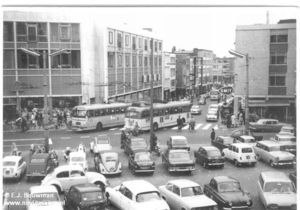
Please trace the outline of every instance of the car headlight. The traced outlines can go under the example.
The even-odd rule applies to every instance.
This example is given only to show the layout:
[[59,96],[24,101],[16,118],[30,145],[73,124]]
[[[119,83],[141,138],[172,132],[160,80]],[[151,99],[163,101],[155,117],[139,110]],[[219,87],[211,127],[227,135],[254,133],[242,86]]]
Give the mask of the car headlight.
[[278,209],[278,205],[276,204],[270,204],[269,206],[268,204],[268,209],[273,210],[274,209]]
[[291,209],[296,210],[297,209],[297,205],[295,204],[294,203],[291,207]]
[[251,203],[251,201],[249,199],[247,202],[248,207]]
[[233,205],[232,201],[229,201],[228,204],[230,207]]

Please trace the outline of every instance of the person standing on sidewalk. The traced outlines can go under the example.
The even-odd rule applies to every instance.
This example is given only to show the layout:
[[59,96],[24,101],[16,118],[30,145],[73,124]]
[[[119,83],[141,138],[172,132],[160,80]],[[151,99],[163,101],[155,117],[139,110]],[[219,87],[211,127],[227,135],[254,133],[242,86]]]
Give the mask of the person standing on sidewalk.
[[215,140],[215,133],[214,128],[212,128],[211,137],[211,141]]
[[179,115],[177,120],[178,130],[181,130],[182,129],[182,125],[183,123],[181,118],[180,117],[182,116]]

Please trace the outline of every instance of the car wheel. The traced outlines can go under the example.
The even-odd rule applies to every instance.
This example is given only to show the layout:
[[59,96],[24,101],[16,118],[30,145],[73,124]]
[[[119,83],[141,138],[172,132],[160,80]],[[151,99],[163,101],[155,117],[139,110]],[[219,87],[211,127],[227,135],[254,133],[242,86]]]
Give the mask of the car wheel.
[[98,181],[94,183],[97,187],[98,187],[103,191],[105,191],[105,187],[104,184]]
[[203,167],[206,168],[207,168],[207,165],[204,161],[203,163]]
[[99,122],[96,127],[97,131],[102,131],[103,128],[102,123]]
[[236,167],[239,167],[240,165],[238,161],[236,160],[234,160],[234,163]]
[[270,164],[270,166],[274,168],[275,166],[273,161],[271,159]]

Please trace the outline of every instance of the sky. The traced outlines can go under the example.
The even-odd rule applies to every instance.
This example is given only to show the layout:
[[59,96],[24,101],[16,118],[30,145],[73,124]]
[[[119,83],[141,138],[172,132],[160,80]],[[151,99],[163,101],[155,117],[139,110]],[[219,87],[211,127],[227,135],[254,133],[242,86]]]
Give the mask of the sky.
[[[269,13],[269,24],[276,24],[281,19],[296,19],[299,15],[299,9],[292,7],[287,8],[283,7],[276,8],[272,7],[231,7],[228,5],[225,7],[193,7],[189,8],[183,7],[139,7],[135,8],[121,7],[74,7],[15,7],[11,10],[30,11],[51,11],[75,14],[79,18],[86,18],[90,16],[94,16],[105,21],[112,21],[120,24],[125,23],[130,26],[140,28],[152,28],[159,36],[163,41],[163,50],[170,52],[173,46],[179,49],[191,50],[195,48],[211,50],[219,57],[230,56],[228,50],[235,48],[235,31],[237,25],[267,24],[267,13]],[[10,8],[3,8],[6,10],[10,10]]]

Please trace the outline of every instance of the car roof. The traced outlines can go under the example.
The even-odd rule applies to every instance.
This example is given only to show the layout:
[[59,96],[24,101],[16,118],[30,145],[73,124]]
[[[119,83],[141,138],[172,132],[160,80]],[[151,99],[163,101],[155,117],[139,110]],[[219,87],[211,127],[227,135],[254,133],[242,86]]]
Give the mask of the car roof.
[[294,129],[294,126],[290,125],[286,125],[281,128],[283,129]]
[[233,137],[229,136],[218,136],[219,138],[226,139],[233,139]]
[[237,182],[237,180],[229,176],[218,176],[213,178],[215,179],[217,183],[228,182]]
[[131,141],[147,141],[143,138],[132,138]]
[[218,150],[219,152],[219,149],[213,146],[203,146],[201,147],[207,151],[209,151]]
[[269,119],[263,118],[265,119],[260,119],[257,121],[279,121],[276,119]]
[[173,136],[169,137],[173,139],[171,140],[176,139],[182,139],[186,140],[188,139],[184,136]]
[[279,133],[275,135],[282,138],[297,138],[295,136],[288,134],[283,133]]
[[280,146],[281,144],[275,141],[267,140],[263,140],[258,142],[260,143],[267,146]]
[[72,157],[76,156],[79,157],[77,156],[82,157],[86,157],[86,154],[83,152],[79,152],[75,151],[73,152],[72,153],[71,151],[70,156],[74,156]]
[[57,189],[55,189],[57,188],[51,185],[46,186],[48,185],[44,186],[34,186],[30,188],[30,192],[33,194],[38,193],[45,193],[54,192],[58,193]]
[[110,153],[117,154],[117,155],[119,154],[115,151],[109,150],[104,150],[100,151],[100,154],[105,154]]
[[241,143],[234,143],[230,145],[235,146],[241,148],[251,148],[253,147],[249,144]]
[[188,153],[190,152],[185,149],[171,149],[170,148],[169,153],[180,153],[185,152],[183,153]]
[[150,183],[144,180],[129,180],[131,181],[126,181],[122,183],[125,187],[129,189],[133,194],[137,195],[137,194],[149,191],[158,191],[156,187]]
[[200,186],[199,184],[190,180],[186,179],[180,179],[176,180],[172,180],[167,183],[169,183],[173,184],[179,187],[179,188],[188,187]]
[[48,153],[35,153],[30,157],[33,158],[47,158],[52,154]]
[[101,136],[96,136],[95,135],[94,140],[109,140],[110,141],[109,137],[105,135]]
[[241,138],[248,139],[254,139],[254,137],[252,136],[247,135],[244,135],[240,136]]
[[75,187],[78,191],[83,192],[89,192],[102,191],[101,188],[97,187],[95,184],[89,183],[85,183],[83,184],[73,185],[73,187]]
[[284,174],[286,173],[275,171],[270,171],[266,172],[261,172],[261,175],[265,181],[271,182],[273,181],[277,182],[278,181],[282,181],[287,182],[285,181],[291,182],[291,180]]
[[3,158],[3,161],[18,161],[23,157],[19,156],[7,156]]
[[61,166],[60,166],[54,169],[56,171],[70,170],[71,169],[76,170],[80,169],[82,172],[82,166],[80,165],[63,165]]

